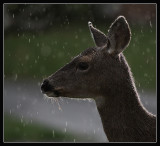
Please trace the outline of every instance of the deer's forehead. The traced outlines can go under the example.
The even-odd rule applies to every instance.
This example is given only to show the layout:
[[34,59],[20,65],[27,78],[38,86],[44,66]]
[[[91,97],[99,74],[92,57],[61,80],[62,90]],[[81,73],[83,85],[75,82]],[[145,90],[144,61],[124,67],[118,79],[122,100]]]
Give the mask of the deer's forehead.
[[81,55],[81,54],[77,56],[72,60],[72,62],[77,64],[79,62],[91,62],[91,61],[93,57],[93,55],[89,54],[91,55]]
[[89,48],[87,49],[80,54],[79,56],[79,60],[83,62],[84,60],[84,62],[88,62],[92,60],[92,59],[95,55],[97,53],[97,49],[95,48]]
[[92,59],[92,55],[88,55],[86,56],[81,56],[79,59],[80,62],[90,62]]
[[89,55],[94,54],[99,50],[95,48],[89,48],[85,50],[81,53],[82,57],[84,55],[85,56]]
[[91,62],[91,59],[92,61],[95,56],[99,56],[100,52],[98,49],[94,48],[89,48],[87,49],[80,54],[78,56],[74,57],[73,62]]

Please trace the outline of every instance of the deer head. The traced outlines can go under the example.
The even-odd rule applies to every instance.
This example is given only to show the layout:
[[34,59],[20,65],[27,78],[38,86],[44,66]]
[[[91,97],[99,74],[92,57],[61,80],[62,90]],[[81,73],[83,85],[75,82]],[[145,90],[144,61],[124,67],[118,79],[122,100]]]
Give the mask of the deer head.
[[89,28],[94,41],[95,41],[96,47],[87,48],[87,49],[77,56],[69,63],[47,78],[43,82],[41,86],[42,93],[46,94],[52,97],[59,97],[59,96],[75,98],[90,98],[99,97],[105,95],[111,95],[115,93],[115,88],[119,89],[122,85],[125,85],[125,80],[128,85],[129,76],[128,71],[129,69],[122,52],[128,45],[130,41],[131,35],[130,29],[125,17],[119,16],[111,25],[108,31],[108,34],[106,35],[102,32],[94,27],[90,21],[88,24]]
[[140,102],[139,98],[130,69],[124,56],[122,52],[128,45],[130,41],[131,35],[130,29],[128,24],[126,20],[123,16],[119,16],[111,25],[109,29],[107,36],[99,30],[93,27],[91,22],[88,23],[90,31],[94,41],[95,41],[96,47],[92,47],[87,49],[77,56],[69,63],[63,67],[43,81],[41,88],[42,92],[47,95],[53,97],[57,97],[61,96],[73,98],[91,98],[95,99],[100,116],[101,117],[104,130],[110,142],[111,141],[155,141],[156,133],[156,120],[155,116],[147,112]]

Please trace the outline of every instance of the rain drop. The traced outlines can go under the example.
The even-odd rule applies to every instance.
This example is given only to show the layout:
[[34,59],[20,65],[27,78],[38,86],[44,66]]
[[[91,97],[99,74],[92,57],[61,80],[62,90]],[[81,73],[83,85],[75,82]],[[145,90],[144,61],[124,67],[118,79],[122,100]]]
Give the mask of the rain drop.
[[43,12],[47,11],[46,10],[45,6],[43,9]]
[[12,110],[10,109],[9,113],[12,114]]
[[75,39],[78,39],[78,35],[75,35]]
[[152,24],[150,20],[149,24],[150,22],[150,26],[152,29]]
[[16,81],[18,77],[17,73],[16,75],[15,73],[14,80],[15,81]]
[[148,101],[145,101],[145,105],[148,105]]
[[143,50],[142,55],[145,55],[145,52]]
[[34,38],[32,39],[35,39],[35,35],[31,36]]
[[144,77],[147,77],[149,75],[146,73],[144,73]]
[[38,86],[41,86],[41,84],[42,83],[38,82]]
[[149,62],[148,58],[146,61],[147,65]]
[[17,109],[18,109],[22,106],[21,105],[22,104],[17,105]]
[[30,28],[30,23],[28,23],[28,27]]
[[37,43],[37,47],[39,47],[39,43]]
[[94,135],[95,133],[95,128],[94,130]]
[[146,53],[150,53],[150,49],[148,47],[146,51],[148,52]]
[[21,118],[21,123],[23,123],[23,118]]
[[54,138],[55,135],[54,130],[52,130],[52,134]]
[[138,85],[140,88],[140,83]]
[[144,90],[142,88],[142,93],[144,93]]

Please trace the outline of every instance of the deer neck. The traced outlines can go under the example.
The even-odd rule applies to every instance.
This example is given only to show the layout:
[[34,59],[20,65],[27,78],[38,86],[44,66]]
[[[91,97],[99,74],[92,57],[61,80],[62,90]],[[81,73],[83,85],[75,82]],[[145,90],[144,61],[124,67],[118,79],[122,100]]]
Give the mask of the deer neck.
[[102,121],[103,127],[109,141],[146,141],[151,140],[149,135],[148,140],[146,138],[145,132],[149,134],[151,132],[150,125],[150,121],[151,121],[149,113],[145,110],[141,103],[139,98],[135,87],[133,87],[122,91],[125,91],[123,92],[117,93],[109,97],[108,96],[104,96],[99,98],[98,97],[95,99],[100,116]]

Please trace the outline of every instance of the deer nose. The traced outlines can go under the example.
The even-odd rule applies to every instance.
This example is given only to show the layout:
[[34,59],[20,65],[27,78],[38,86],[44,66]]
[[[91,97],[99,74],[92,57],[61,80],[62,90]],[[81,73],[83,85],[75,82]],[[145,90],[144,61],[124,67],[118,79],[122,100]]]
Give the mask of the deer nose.
[[45,79],[42,84],[41,87],[41,91],[44,93],[51,90],[52,87],[51,86],[48,79]]

